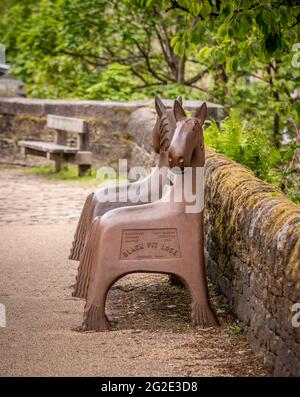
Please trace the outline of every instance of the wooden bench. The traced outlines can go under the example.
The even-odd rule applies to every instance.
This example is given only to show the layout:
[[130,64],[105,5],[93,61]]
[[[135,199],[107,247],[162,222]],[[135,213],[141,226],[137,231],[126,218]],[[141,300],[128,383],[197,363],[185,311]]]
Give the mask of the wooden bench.
[[[18,143],[21,147],[24,155],[33,155],[45,157],[50,160],[55,161],[55,169],[57,173],[61,168],[62,163],[72,163],[78,165],[78,175],[81,176],[85,175],[90,172],[92,161],[92,152],[88,150],[89,139],[87,122],[81,119],[75,118],[65,117],[54,115],[47,115],[47,127],[56,130],[55,143],[49,143],[41,141],[23,140]],[[67,146],[67,132],[78,133],[77,143],[77,147]]]

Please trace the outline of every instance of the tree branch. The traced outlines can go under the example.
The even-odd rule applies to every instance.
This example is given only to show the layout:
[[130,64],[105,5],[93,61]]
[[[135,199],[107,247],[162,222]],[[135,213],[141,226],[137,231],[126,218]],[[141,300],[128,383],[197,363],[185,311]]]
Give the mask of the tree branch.
[[134,40],[134,42],[139,50],[141,52],[145,59],[147,67],[149,71],[153,76],[154,77],[158,80],[164,83],[165,84],[167,84],[167,81],[160,76],[152,67],[149,56],[149,54],[147,54],[137,40]]
[[210,71],[210,68],[206,68],[206,69],[200,72],[196,75],[190,79],[186,81],[185,80],[185,85],[191,85],[195,83],[199,80],[206,74]]

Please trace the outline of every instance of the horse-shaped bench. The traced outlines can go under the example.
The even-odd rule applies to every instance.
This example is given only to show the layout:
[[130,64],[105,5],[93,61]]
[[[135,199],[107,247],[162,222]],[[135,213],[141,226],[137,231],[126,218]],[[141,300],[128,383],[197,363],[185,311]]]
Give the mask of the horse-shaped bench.
[[[194,325],[218,325],[218,321],[211,307],[207,286],[204,255],[203,206],[203,191],[204,179],[200,180],[200,193],[198,188],[197,169],[203,170],[205,160],[203,132],[202,128],[207,112],[207,108],[205,103],[199,108],[194,117],[188,118],[179,102],[175,100],[174,115],[177,125],[167,152],[168,166],[176,167],[183,172],[188,166],[190,175],[187,182],[181,172],[173,175],[173,184],[159,201],[137,206],[118,208],[108,212],[94,220],[98,231],[96,238],[92,242],[90,268],[85,276],[89,279],[85,284],[83,296],[87,299],[85,307],[82,330],[104,331],[109,329],[109,323],[105,313],[105,305],[108,291],[117,280],[127,274],[137,272],[148,272],[172,274],[180,279],[190,292],[192,300],[191,318]],[[183,197],[179,200],[183,187],[189,187],[195,195],[193,204],[201,203],[200,207],[196,213],[188,213],[187,206],[194,205]]]
[[[152,133],[152,142],[154,150],[159,156],[157,164],[149,176],[137,182],[115,186],[101,187],[94,193],[88,195],[81,213],[74,237],[69,257],[69,259],[79,261],[82,256],[87,239],[87,236],[93,221],[96,217],[100,216],[113,209],[125,206],[138,205],[157,200],[161,197],[164,184],[166,180],[165,169],[168,165],[167,151],[170,141],[175,130],[176,123],[174,117],[173,109],[167,109],[160,98],[156,95],[155,100],[155,106],[157,117]],[[139,196],[138,200],[128,200],[128,190],[147,193],[145,197]],[[104,195],[109,199],[104,202],[99,199]],[[116,201],[109,200],[110,195],[116,196]],[[178,96],[177,101],[182,104],[182,98]]]
[[[92,222],[98,217],[115,208],[126,206],[139,205],[157,200],[161,198],[164,186],[167,181],[168,158],[167,151],[176,126],[173,109],[167,109],[159,97],[155,97],[155,106],[157,114],[157,118],[152,133],[152,141],[155,152],[159,154],[157,165],[149,176],[140,181],[124,185],[119,185],[112,187],[102,187],[94,193],[87,197],[76,231],[69,259],[80,260],[73,296],[86,298],[87,286],[89,282],[91,265],[95,242],[98,238],[98,222]],[[169,282],[174,285],[182,285],[176,277],[170,277]],[[137,198],[128,195],[128,191],[139,193]],[[107,199],[105,202],[101,200],[103,193]],[[182,103],[181,97],[177,97],[177,102]],[[109,200],[114,194],[117,200]]]

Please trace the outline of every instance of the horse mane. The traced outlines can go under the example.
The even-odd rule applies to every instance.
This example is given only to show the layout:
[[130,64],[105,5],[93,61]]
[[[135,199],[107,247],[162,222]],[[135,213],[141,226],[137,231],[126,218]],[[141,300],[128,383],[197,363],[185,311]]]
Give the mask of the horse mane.
[[168,149],[170,145],[170,127],[168,118],[167,113],[164,113],[161,117],[160,121],[159,130],[159,137],[160,151],[162,152],[166,152]]
[[[156,153],[165,152],[167,151],[170,145],[171,137],[171,131],[173,127],[170,119],[174,120],[174,129],[176,124],[173,109],[166,109],[166,108],[159,96],[155,96],[155,106],[158,118],[156,124],[156,126],[153,131],[152,139],[153,147]],[[182,107],[182,99],[180,95],[176,100]]]

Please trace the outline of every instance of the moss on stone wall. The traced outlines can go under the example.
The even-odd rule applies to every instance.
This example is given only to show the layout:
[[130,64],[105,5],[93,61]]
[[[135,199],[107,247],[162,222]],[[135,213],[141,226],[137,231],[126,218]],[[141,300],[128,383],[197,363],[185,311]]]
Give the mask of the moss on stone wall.
[[40,123],[42,122],[46,123],[47,122],[47,118],[44,116],[37,116],[30,114],[16,114],[15,117],[16,121],[21,122],[23,121]]
[[[291,322],[293,303],[300,302],[300,208],[272,186],[256,178],[250,170],[208,149],[206,156],[206,245],[208,256],[208,272],[211,278],[227,297],[234,312],[245,324],[253,348],[264,355],[266,365],[276,375],[300,375],[300,350],[299,339]],[[278,343],[271,343],[274,338]]]

